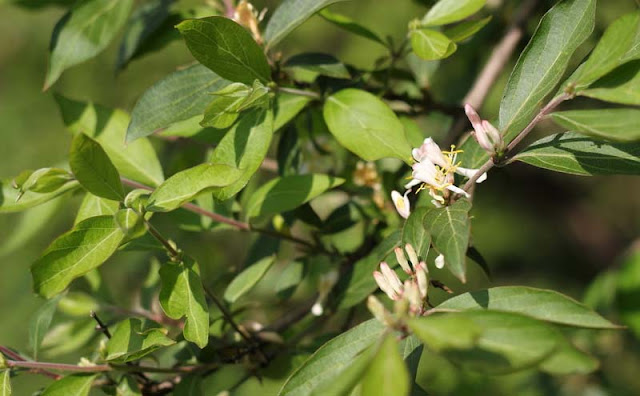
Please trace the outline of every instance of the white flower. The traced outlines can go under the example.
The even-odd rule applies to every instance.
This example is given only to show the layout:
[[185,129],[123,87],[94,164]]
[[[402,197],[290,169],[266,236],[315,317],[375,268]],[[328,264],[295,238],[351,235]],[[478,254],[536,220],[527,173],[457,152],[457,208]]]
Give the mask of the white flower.
[[441,254],[435,258],[435,264],[436,268],[441,269],[443,268],[445,264],[445,260],[443,255]]
[[391,194],[391,197],[395,207],[399,214],[405,219],[409,217],[410,213],[410,203],[408,197],[408,193],[412,190],[407,190],[403,196],[398,192],[394,190]]
[[499,131],[490,123],[486,120],[482,120],[476,111],[470,104],[465,104],[465,112],[474,129],[473,134],[481,147],[491,155],[495,154],[497,150],[502,149],[503,141]]

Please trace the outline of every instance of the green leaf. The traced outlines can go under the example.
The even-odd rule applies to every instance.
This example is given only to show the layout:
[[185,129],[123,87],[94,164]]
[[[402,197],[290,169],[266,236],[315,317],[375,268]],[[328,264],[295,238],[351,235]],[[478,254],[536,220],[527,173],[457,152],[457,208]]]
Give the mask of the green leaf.
[[590,88],[579,92],[579,95],[585,96],[609,102],[623,104],[640,106],[640,61],[632,61],[618,68],[601,79],[591,85]]
[[469,210],[471,209],[471,203],[465,199],[460,199],[452,205],[441,208],[434,208],[428,211],[424,217],[424,224],[426,228],[431,234],[433,246],[438,252],[444,256],[445,264],[452,274],[465,283],[466,281],[466,255],[470,234]]
[[[17,178],[14,180],[16,185],[22,194],[28,191],[39,192],[39,193],[56,191],[67,183],[73,180],[73,176],[67,170],[56,168],[42,168],[30,173],[23,182]],[[26,176],[26,172],[24,174],[20,176]]]
[[[256,79],[252,87],[239,83],[234,83],[212,94],[218,96],[210,103],[205,111],[203,120],[199,124],[204,127],[211,127],[219,129],[224,129],[230,127],[240,115],[241,112],[255,106],[259,106],[268,101],[268,95],[269,90]],[[233,92],[225,93],[229,87]]]
[[305,267],[303,263],[298,261],[294,261],[287,264],[286,266],[278,276],[278,280],[275,286],[275,291],[279,298],[286,298],[290,297],[294,290],[301,282],[305,273]]
[[559,341],[559,345],[552,355],[541,363],[540,367],[541,371],[554,375],[576,375],[574,374],[584,375],[588,374],[598,369],[599,363],[597,359],[573,346],[569,341],[563,339]]
[[361,302],[377,288],[375,281],[372,275],[373,271],[377,269],[379,263],[387,257],[399,243],[401,239],[401,231],[396,231],[390,235],[373,249],[369,255],[357,261],[353,266],[353,270],[349,273],[341,276],[338,286],[339,294],[337,298],[339,301],[338,308],[341,309],[349,308]]
[[190,51],[199,62],[227,80],[251,84],[256,78],[265,84],[271,80],[271,71],[264,52],[258,45],[247,30],[232,20],[222,16],[214,16],[200,19],[187,20],[177,25],[177,28],[183,36]]
[[76,4],[71,10],[60,19],[54,28],[50,47],[51,53],[44,89],[46,90],[57,81],[64,70],[92,58],[105,49],[125,23],[133,4],[133,0],[87,0]]
[[410,35],[411,45],[414,53],[423,60],[436,60],[445,58],[456,52],[457,46],[454,42],[441,32],[430,29],[422,28],[411,30]]
[[389,333],[383,340],[377,352],[365,374],[362,380],[362,396],[394,395],[401,396],[408,396],[410,389],[409,374],[403,359],[398,350],[398,342],[395,335]]
[[402,244],[411,244],[419,257],[425,260],[429,251],[431,242],[431,235],[425,226],[424,219],[428,211],[426,208],[419,208],[414,210],[406,221],[402,231]]
[[219,90],[230,83],[201,64],[197,64],[181,70],[176,71],[159,81],[146,91],[138,101],[132,111],[131,120],[126,133],[126,142],[131,142],[139,138],[147,136],[160,129],[165,128],[177,122],[186,120],[202,114],[211,100],[210,93]]
[[373,344],[380,336],[384,329],[383,325],[373,319],[361,324],[339,335],[323,345],[290,376],[278,394],[280,396],[297,396],[310,395],[318,388],[334,380],[352,365],[354,361],[365,349]]
[[227,132],[214,151],[210,159],[210,163],[226,165],[240,169],[242,173],[238,180],[228,186],[214,191],[214,198],[221,201],[227,200],[245,187],[249,180],[258,169],[267,154],[273,135],[273,114],[271,110],[256,108],[246,112],[236,124]]
[[638,295],[640,288],[640,250],[635,248],[623,261],[619,272],[617,276],[616,299],[616,306],[619,311],[622,322],[627,325],[636,337],[640,338],[640,306],[638,303]]
[[94,195],[113,200],[120,201],[124,198],[124,190],[117,170],[110,160],[107,154],[96,141],[83,134],[78,134],[73,140],[69,156],[70,167],[76,178],[84,188]]
[[8,370],[0,370],[0,396],[11,396],[12,392],[12,390],[10,380],[10,371]]
[[[418,86],[422,88],[430,88],[432,84],[432,80],[436,71],[440,65],[440,61],[427,61],[418,57],[415,53],[411,52],[405,58]],[[421,130],[420,136],[424,138]],[[422,138],[419,142],[422,142]]]
[[496,310],[520,313],[537,319],[560,324],[585,328],[608,329],[618,329],[619,327],[602,317],[591,309],[575,300],[554,291],[520,286],[507,286],[505,287],[497,287],[461,294],[442,303],[436,308],[462,310]]
[[267,48],[272,47],[282,40],[288,34],[317,12],[330,5],[345,0],[284,0],[277,8],[268,22],[265,30],[264,37]]
[[372,161],[387,157],[395,157],[405,161],[410,159],[411,147],[406,139],[403,126],[394,113],[385,103],[371,93],[356,89],[344,89],[329,97],[324,106],[324,117],[330,131],[340,144],[365,160]]
[[322,396],[326,395],[337,396],[349,396],[353,394],[361,394],[357,391],[354,391],[354,388],[359,385],[365,373],[371,364],[374,357],[377,351],[376,345],[374,344],[365,349],[357,356],[353,360],[338,376],[316,387],[311,394],[311,396]]
[[558,112],[552,113],[551,116],[556,123],[570,130],[586,135],[607,140],[621,142],[630,142],[640,140],[640,109],[615,108],[617,109],[578,110]]
[[[0,248],[0,257],[11,253],[22,247],[26,244],[33,238],[43,232],[43,228],[50,224],[53,217],[59,213],[60,206],[63,201],[62,199],[54,199],[28,211],[21,216],[17,224],[14,223],[10,234],[4,239]],[[2,209],[0,206],[0,213],[2,213]]]
[[466,18],[480,10],[485,4],[486,0],[439,0],[428,12],[422,19],[422,24],[426,26],[439,26],[459,21]]
[[74,375],[69,375],[61,379],[54,382],[46,388],[42,394],[42,396],[88,396],[92,386],[93,381],[97,378],[97,374],[72,374]]
[[579,91],[587,87],[619,66],[631,60],[640,58],[640,11],[636,11],[622,16],[609,26],[587,60],[574,74],[568,81],[568,84],[575,84],[575,89]]
[[308,175],[299,175],[280,177],[271,180],[263,185],[251,195],[246,205],[246,217],[249,218],[285,212],[296,208],[318,196],[326,191],[344,183],[344,179],[334,177],[320,174],[310,174]]
[[482,328],[467,317],[453,313],[443,313],[409,320],[408,324],[411,331],[433,351],[438,352],[450,349],[469,349],[475,346],[482,332]]
[[173,392],[173,396],[204,396],[202,387],[203,377],[197,374],[188,374],[190,375],[183,376],[180,382],[176,386]]
[[97,335],[95,330],[96,322],[87,316],[86,311],[83,316],[86,318],[75,321],[70,321],[64,322],[53,327],[46,335],[42,344],[42,349],[46,351],[47,356],[52,357],[68,354],[87,346],[92,339]]
[[69,292],[62,295],[58,305],[58,310],[62,313],[69,316],[86,318],[91,311],[96,311],[99,307],[99,303],[92,297],[88,294],[83,292]]
[[488,17],[478,20],[469,21],[463,22],[453,27],[444,30],[444,34],[452,41],[457,43],[465,40],[473,35],[479,31],[491,21],[492,16],[488,16]]
[[563,340],[561,334],[551,326],[526,316],[507,312],[500,312],[487,310],[482,312],[466,312],[459,314],[474,322],[476,326],[481,328],[480,336],[473,347],[469,349],[446,349],[439,353],[444,356],[461,368],[488,374],[504,374],[534,367],[552,354]]
[[593,30],[596,4],[595,0],[566,0],[556,4],[541,20],[534,35],[521,55],[509,79],[500,105],[499,118],[499,128],[505,135],[505,139],[509,141],[530,122],[538,111],[544,100],[555,88],[562,76],[575,49],[587,39]]
[[589,138],[573,132],[567,132],[560,134],[552,135],[535,142],[524,151],[514,157],[514,159],[542,168],[565,173],[584,176],[597,175],[625,174],[636,175],[640,174],[640,143],[610,143]]
[[90,193],[87,193],[84,198],[79,208],[74,221],[74,226],[87,218],[106,215],[114,215],[117,211],[119,207],[119,203],[116,201],[106,199],[98,197]]
[[155,190],[148,199],[147,210],[154,212],[165,212],[175,210],[185,203],[194,199],[199,195],[213,190],[219,188],[231,185],[235,182],[243,175],[243,171],[227,165],[205,163],[177,173],[172,176],[168,179]]
[[169,9],[174,0],[154,0],[142,4],[135,9],[128,20],[124,36],[119,48],[116,69],[118,71],[124,68],[128,63],[141,49],[146,41],[158,34],[158,29],[162,26],[169,16]]
[[386,47],[386,43],[375,33],[366,27],[359,24],[347,16],[340,14],[331,12],[327,9],[324,9],[318,14],[327,21],[349,32],[372,41],[380,44]]
[[175,341],[166,336],[166,331],[155,324],[148,322],[143,323],[140,319],[127,319],[118,323],[113,333],[106,346],[106,355],[105,360],[115,363],[124,363],[137,360],[161,348],[175,344]]
[[163,265],[160,270],[161,284],[162,284],[159,296],[159,301],[166,315],[173,319],[179,319],[186,315],[186,320],[183,333],[186,340],[193,342],[202,349],[208,344],[209,318],[208,307],[206,301],[197,263],[187,257],[181,263],[174,263],[170,262]]
[[120,381],[115,390],[115,396],[143,396],[138,386],[136,379],[131,375],[123,375],[120,379]]
[[100,143],[118,171],[125,177],[141,183],[153,186],[159,185],[164,179],[163,171],[153,147],[147,139],[141,139],[135,142],[125,143],[126,130],[130,119],[129,115],[121,110],[108,108],[90,103],[76,101],[68,99],[60,95],[54,95],[59,107],[66,127],[73,133],[83,133]]
[[33,353],[33,359],[37,361],[40,346],[49,328],[61,297],[61,294],[52,299],[45,302],[34,314],[30,320],[28,329],[29,331],[29,343],[31,350]]
[[350,79],[351,75],[345,66],[337,59],[332,55],[321,53],[303,53],[292,56],[285,62],[283,66],[285,69],[298,70],[302,70],[329,77],[340,79]]
[[275,261],[275,256],[269,256],[262,259],[245,269],[233,279],[225,291],[224,295],[224,299],[231,303],[233,303],[250,290],[260,281]]
[[13,180],[0,180],[0,213],[6,213],[22,211],[45,203],[67,192],[75,190],[79,188],[79,184],[75,180],[65,184],[57,190],[45,193],[40,193],[28,191],[23,194],[13,186]]
[[79,223],[70,231],[60,236],[46,249],[41,257],[32,265],[31,269],[34,286],[34,290],[43,297],[49,298],[61,292],[76,278],[81,276],[98,267],[115,252],[124,236],[120,229],[115,222],[112,216],[100,216],[87,219]]
[[284,126],[290,121],[311,101],[310,97],[299,95],[284,93],[278,93],[274,103],[274,110],[273,131],[276,132]]

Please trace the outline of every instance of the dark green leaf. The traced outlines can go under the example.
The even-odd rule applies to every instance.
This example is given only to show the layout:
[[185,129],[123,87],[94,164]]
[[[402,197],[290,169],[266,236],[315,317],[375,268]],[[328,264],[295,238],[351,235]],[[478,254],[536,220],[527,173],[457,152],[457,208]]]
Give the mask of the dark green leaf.
[[410,330],[433,351],[438,352],[450,349],[469,349],[475,346],[482,332],[482,327],[476,324],[470,319],[465,316],[451,313],[445,313],[419,318],[411,319],[408,323]]
[[196,374],[189,375],[183,376],[181,380],[176,386],[173,393],[173,396],[203,396],[203,386],[202,388],[203,376]]
[[199,272],[198,264],[189,258],[187,258],[180,263],[169,262],[163,265],[160,270],[160,274],[162,286],[160,291],[159,300],[164,311],[171,319],[179,319],[186,315],[186,320],[183,333],[186,340],[193,342],[202,349],[208,344],[209,330],[209,313]]
[[395,335],[391,334],[387,334],[380,345],[376,354],[369,366],[362,380],[362,396],[394,395],[399,396],[408,396],[410,390],[409,373],[401,355],[398,350],[398,342]]
[[439,305],[437,309],[476,310],[496,310],[520,313],[537,319],[570,326],[603,329],[615,329],[620,328],[577,301],[554,291],[518,286],[498,287],[466,293],[452,298]]
[[337,396],[349,396],[353,394],[361,394],[353,390],[361,381],[365,373],[371,364],[377,350],[376,345],[374,344],[365,349],[357,356],[353,360],[340,374],[331,380],[317,386],[310,395],[313,396],[322,396],[326,395]]
[[324,117],[328,127],[339,143],[357,155],[366,160],[371,161],[387,157],[395,157],[405,161],[410,159],[411,147],[406,139],[403,126],[394,113],[385,103],[371,93],[356,89],[344,89],[329,97],[324,106]]
[[211,100],[210,93],[219,90],[230,83],[202,65],[197,64],[175,72],[169,75],[155,84],[145,92],[136,104],[132,112],[131,120],[126,133],[126,142],[131,142],[141,137],[147,136],[160,129],[165,128],[176,122],[187,120],[202,114]]
[[176,26],[184,37],[188,48],[197,60],[220,76],[228,80],[251,84],[256,78],[265,84],[271,80],[269,65],[263,51],[254,40],[247,30],[232,20],[225,17],[214,16],[205,18],[185,21]]
[[69,375],[59,380],[57,380],[50,385],[43,391],[42,396],[88,396],[92,386],[93,381],[97,378],[97,374],[72,374],[74,375]]
[[105,360],[115,363],[123,363],[137,360],[161,348],[172,345],[176,342],[166,336],[166,331],[155,324],[148,322],[143,323],[140,319],[127,319],[118,323],[113,333],[106,346],[106,355]]
[[436,26],[448,24],[462,20],[475,13],[485,5],[486,0],[439,0],[429,11],[422,20],[422,24],[426,26]]
[[273,47],[287,35],[314,14],[331,4],[345,0],[284,0],[274,12],[267,25],[264,36],[267,47]]
[[436,60],[446,58],[455,52],[458,46],[450,39],[442,33],[435,30],[424,28],[419,28],[411,31],[410,33],[411,45],[414,53],[423,60]]
[[278,276],[278,280],[275,286],[275,291],[279,297],[284,298],[289,297],[302,280],[304,276],[305,268],[303,263],[298,261],[294,261],[287,264],[287,265]]
[[605,101],[615,103],[640,106],[640,61],[632,61],[618,68],[601,79],[591,85],[590,88],[579,92],[578,94]]
[[271,110],[265,110],[258,108],[247,111],[235,125],[227,132],[214,151],[210,159],[210,163],[227,165],[241,170],[242,174],[238,180],[226,187],[214,191],[214,197],[218,200],[223,201],[228,199],[245,187],[249,180],[259,168],[267,153],[273,134],[273,114]]
[[361,302],[370,294],[376,290],[377,286],[372,275],[373,271],[377,269],[379,263],[387,257],[399,243],[401,239],[401,235],[400,231],[396,231],[389,236],[375,247],[368,256],[356,262],[353,266],[353,270],[348,274],[341,276],[338,286],[339,293],[338,298],[339,301],[338,308],[342,309],[349,308]]
[[64,70],[92,58],[105,49],[125,23],[134,0],[89,0],[76,3],[72,9],[59,20],[54,29],[50,46],[51,52],[47,74],[44,87],[45,90],[55,83]]
[[54,95],[59,107],[66,127],[73,133],[83,133],[94,139],[102,146],[109,157],[122,176],[147,185],[158,186],[164,179],[163,171],[153,147],[147,139],[140,139],[135,142],[125,143],[126,130],[130,119],[129,115],[123,111],[116,109],[110,109],[94,104],[71,100],[59,95]]
[[347,16],[340,14],[331,12],[327,9],[324,9],[318,14],[329,22],[345,30],[354,34],[378,43],[384,46],[386,46],[385,42],[375,33],[366,27],[359,24]]
[[431,236],[424,223],[424,219],[428,211],[426,208],[419,208],[414,210],[406,221],[403,228],[402,235],[402,240],[403,244],[411,244],[415,250],[419,258],[425,260],[428,254],[431,242]]
[[501,102],[499,116],[499,128],[505,135],[507,141],[511,139],[528,124],[538,111],[544,100],[555,88],[560,80],[575,49],[587,39],[593,30],[596,4],[595,0],[566,0],[556,4],[542,19],[533,37],[521,55],[509,79]]
[[343,179],[321,174],[310,174],[308,175],[299,175],[280,177],[273,179],[262,186],[252,194],[247,203],[245,210],[247,218],[265,215],[270,215],[287,211],[294,209],[307,202],[328,190],[345,183]]
[[37,361],[40,346],[50,326],[60,300],[61,296],[59,295],[43,304],[33,315],[29,323],[29,341],[30,347],[33,353],[33,359]]
[[624,15],[609,26],[588,59],[576,72],[568,81],[568,84],[575,84],[575,89],[579,91],[587,87],[594,82],[626,62],[636,59],[640,57],[640,11]]
[[478,20],[463,22],[453,27],[444,30],[444,34],[451,40],[455,42],[460,42],[465,40],[475,34],[490,22],[493,17],[489,16],[488,17]]
[[280,396],[305,396],[310,395],[318,388],[332,381],[351,366],[356,358],[368,347],[372,345],[382,334],[384,327],[375,320],[369,320],[349,330],[334,338],[322,346],[291,375],[278,394]]
[[594,175],[626,174],[635,175],[640,174],[640,143],[611,143],[592,139],[573,132],[567,132],[560,134],[552,135],[535,142],[524,151],[514,157],[514,159],[542,168],[570,174],[587,176]]
[[121,201],[124,197],[124,190],[117,170],[102,147],[94,140],[83,134],[78,134],[73,140],[69,156],[69,163],[72,171],[81,185],[91,193],[97,196],[112,200]]
[[243,171],[227,165],[206,163],[177,173],[172,176],[168,179],[155,190],[148,199],[147,210],[154,212],[165,212],[175,210],[185,203],[191,201],[199,195],[223,187],[231,185],[237,181],[242,175]]
[[45,251],[41,257],[32,265],[31,269],[35,292],[47,298],[54,296],[62,291],[76,278],[81,276],[98,267],[115,252],[124,236],[120,229],[115,222],[112,216],[100,216],[87,219],[79,223],[70,231],[57,238]]
[[466,280],[466,261],[465,257],[469,241],[470,233],[469,211],[471,208],[471,203],[465,199],[460,199],[452,205],[441,208],[435,208],[428,211],[424,217],[424,223],[425,227],[431,234],[433,246],[439,253],[443,255],[447,267],[453,274],[464,283]]
[[225,291],[224,295],[224,299],[231,303],[233,303],[250,290],[260,281],[275,261],[275,256],[269,256],[262,259],[245,269],[233,279]]
[[617,277],[616,305],[620,313],[623,323],[627,325],[636,337],[640,338],[640,306],[638,298],[640,294],[640,251],[636,248],[625,258]]
[[565,111],[550,114],[556,123],[570,130],[583,134],[612,141],[625,142],[637,141],[640,140],[640,109],[629,109],[617,108],[615,109],[581,110]]
[[332,55],[321,53],[303,53],[290,57],[283,66],[284,68],[294,70],[302,70],[314,73],[315,74],[341,79],[350,79],[351,77],[350,73],[344,65]]

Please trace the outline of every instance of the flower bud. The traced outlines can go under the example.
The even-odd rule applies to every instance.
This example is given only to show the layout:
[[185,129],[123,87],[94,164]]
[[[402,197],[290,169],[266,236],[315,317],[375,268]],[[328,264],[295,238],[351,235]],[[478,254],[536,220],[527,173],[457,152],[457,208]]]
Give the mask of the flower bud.
[[375,280],[379,287],[390,299],[395,300],[399,298],[398,294],[395,292],[383,274],[377,271],[374,271],[373,274]]
[[367,308],[379,322],[386,324],[387,321],[386,318],[388,314],[383,304],[374,296],[370,295],[367,300]]
[[406,298],[409,302],[411,311],[415,313],[415,312],[419,312],[422,308],[422,298],[419,291],[418,286],[413,280],[407,280],[404,284]]
[[402,294],[403,289],[402,284],[395,271],[391,270],[386,262],[382,262],[380,265],[381,272],[386,279],[389,284],[392,288],[397,294]]
[[398,192],[394,190],[391,194],[391,198],[398,213],[405,219],[409,217],[410,213],[410,203],[408,197],[409,190],[405,192],[404,197]]
[[321,302],[320,301],[316,301],[312,307],[311,309],[311,313],[315,316],[320,316],[323,314],[324,310]]
[[428,290],[428,272],[427,267],[425,262],[420,262],[416,269],[416,277],[418,285],[419,290],[422,298],[426,298]]
[[441,269],[443,268],[445,264],[445,260],[443,255],[441,254],[435,258],[435,264],[436,268]]
[[403,251],[401,247],[396,247],[394,250],[396,257],[396,258],[398,262],[402,268],[407,274],[411,275],[413,272],[407,260]]
[[405,246],[405,250],[407,253],[409,257],[409,259],[414,269],[414,271],[419,263],[419,260],[414,248],[411,244],[407,243]]

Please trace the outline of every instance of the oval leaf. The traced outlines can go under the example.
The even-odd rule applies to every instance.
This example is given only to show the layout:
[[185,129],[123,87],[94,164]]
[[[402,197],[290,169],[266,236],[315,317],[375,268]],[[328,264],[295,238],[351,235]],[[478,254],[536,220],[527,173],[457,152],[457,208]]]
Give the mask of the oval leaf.
[[106,347],[106,355],[105,360],[115,363],[122,363],[137,360],[163,347],[172,345],[176,342],[164,335],[167,331],[149,322],[143,322],[139,319],[127,319],[117,324],[112,336],[108,341]]
[[32,265],[31,270],[35,291],[44,297],[48,298],[63,291],[74,279],[81,276],[98,267],[115,252],[124,236],[112,216],[100,216],[87,219],[79,223],[70,231],[57,238],[45,251],[41,257]]
[[235,302],[257,284],[263,277],[275,261],[275,256],[269,256],[260,260],[256,263],[243,270],[243,271],[234,278],[225,291],[224,295],[224,299],[231,303]]
[[264,215],[268,215],[285,212],[296,208],[316,197],[326,191],[344,183],[344,179],[318,174],[311,174],[309,175],[299,175],[282,177],[276,178],[266,183],[255,192],[251,196],[246,206],[246,217],[249,218]]
[[431,236],[425,225],[424,219],[428,211],[428,208],[418,208],[411,213],[404,225],[402,233],[402,240],[403,244],[411,244],[416,252],[419,258],[426,259],[430,248],[431,240]]
[[43,391],[42,396],[88,396],[94,380],[96,379],[97,375],[93,374],[72,374],[74,375],[69,375],[61,379],[54,382]]
[[443,351],[449,349],[468,349],[473,348],[476,344],[482,332],[482,328],[471,320],[463,315],[447,313],[427,316],[427,317],[411,319],[408,324],[412,332],[432,350],[436,352]]
[[79,208],[74,221],[74,225],[88,218],[106,215],[114,215],[118,210],[119,206],[119,202],[101,198],[87,192]]
[[540,370],[553,375],[573,375],[577,374],[584,375],[588,374],[598,369],[600,363],[597,359],[573,346],[568,340],[561,340],[556,351],[548,358],[541,363]]
[[573,132],[569,132],[548,136],[534,143],[521,153],[515,156],[514,159],[542,168],[565,173],[584,176],[597,175],[625,174],[634,175],[640,174],[640,143],[611,143],[592,139]]
[[537,319],[570,326],[604,329],[616,329],[620,327],[610,322],[586,306],[568,297],[554,291],[518,286],[511,287],[498,287],[461,294],[448,300],[441,304],[436,308],[463,310],[487,309],[521,313]]
[[377,352],[365,374],[362,380],[362,396],[371,396],[386,395],[405,396],[409,395],[410,388],[409,375],[407,368],[403,359],[398,350],[398,342],[395,335],[389,333],[383,340]]
[[554,121],[558,124],[570,130],[583,134],[612,141],[625,142],[637,141],[640,140],[640,109],[620,109],[580,110],[567,111],[552,113],[551,115]]
[[411,147],[405,136],[403,126],[394,113],[387,105],[371,93],[356,89],[344,89],[329,97],[324,106],[324,117],[328,127],[340,144],[365,160],[372,161],[387,157],[395,157],[405,161],[410,159]]
[[56,297],[44,303],[34,314],[29,323],[29,342],[33,355],[33,359],[37,360],[38,353],[42,342],[50,326],[60,300],[61,296],[56,296]]
[[413,51],[417,56],[425,60],[436,60],[446,58],[455,52],[457,48],[456,44],[450,39],[442,33],[431,29],[413,29],[410,34],[411,44]]
[[220,76],[228,80],[251,84],[257,79],[264,83],[270,82],[271,71],[264,53],[247,30],[229,18],[218,16],[199,19],[187,20],[177,25],[177,28],[183,36],[188,48],[196,59],[202,64],[212,70]]
[[429,11],[423,18],[422,23],[426,26],[437,26],[452,23],[464,19],[480,10],[485,4],[486,0],[439,0]]
[[121,201],[124,197],[124,190],[117,170],[110,160],[106,153],[96,141],[83,134],[78,134],[73,140],[69,156],[69,161],[70,167],[76,178],[84,188],[93,194],[100,197],[112,200]]

